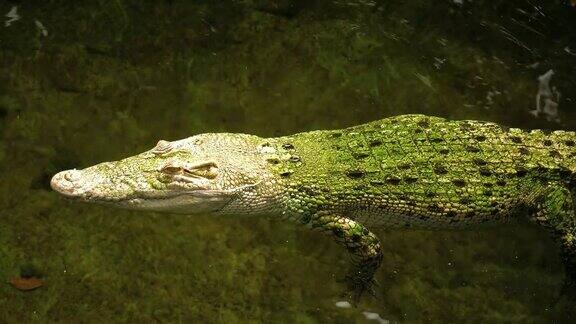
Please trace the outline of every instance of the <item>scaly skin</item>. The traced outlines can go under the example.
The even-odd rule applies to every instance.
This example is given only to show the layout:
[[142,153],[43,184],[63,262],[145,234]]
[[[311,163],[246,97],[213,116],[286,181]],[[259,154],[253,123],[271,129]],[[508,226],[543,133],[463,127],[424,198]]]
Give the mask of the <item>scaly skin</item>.
[[68,197],[86,201],[103,202],[129,208],[191,214],[195,213],[267,215],[295,221],[326,234],[348,250],[353,257],[353,268],[346,278],[349,290],[355,300],[372,287],[374,274],[382,260],[380,241],[367,227],[398,227],[441,228],[471,226],[475,224],[508,221],[517,217],[527,217],[549,229],[560,246],[566,267],[568,289],[576,285],[576,220],[573,201],[576,181],[576,136],[575,132],[557,131],[548,134],[538,130],[528,132],[513,128],[508,129],[493,123],[474,121],[453,121],[421,115],[403,115],[340,130],[314,131],[276,138],[264,138],[242,134],[203,134],[173,142],[160,141],[154,149],[120,161],[103,163],[83,170],[68,170],[55,175],[51,183],[53,188]]

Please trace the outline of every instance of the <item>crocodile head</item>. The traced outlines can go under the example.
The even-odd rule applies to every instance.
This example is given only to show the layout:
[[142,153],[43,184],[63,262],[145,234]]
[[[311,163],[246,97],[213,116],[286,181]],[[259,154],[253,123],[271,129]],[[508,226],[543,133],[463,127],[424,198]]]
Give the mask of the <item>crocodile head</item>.
[[101,163],[81,170],[68,170],[60,172],[53,176],[50,184],[53,189],[66,197],[82,201],[108,203],[124,208],[182,213],[206,213],[217,212],[233,202],[251,196],[268,182],[263,159],[259,157],[254,145],[259,138],[251,135],[220,133],[218,134],[203,134],[172,142],[162,140],[151,150],[118,161]]

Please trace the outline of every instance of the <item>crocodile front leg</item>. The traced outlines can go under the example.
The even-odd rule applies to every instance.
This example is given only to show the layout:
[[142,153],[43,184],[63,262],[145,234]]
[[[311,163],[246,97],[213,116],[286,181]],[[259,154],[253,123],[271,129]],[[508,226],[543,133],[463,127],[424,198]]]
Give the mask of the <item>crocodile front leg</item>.
[[576,300],[576,217],[573,196],[569,189],[559,183],[552,182],[547,184],[547,189],[538,202],[536,206],[536,212],[533,217],[535,221],[549,230],[553,238],[559,244],[562,259],[565,269],[565,278],[564,283],[560,297],[567,294],[572,300]]
[[340,245],[345,247],[352,257],[352,266],[353,266],[345,278],[348,290],[354,303],[358,302],[362,294],[367,291],[373,294],[374,276],[382,261],[382,255],[380,242],[378,238],[363,225],[348,218],[332,214],[319,213],[311,217],[306,217],[301,220],[310,227],[327,235]]

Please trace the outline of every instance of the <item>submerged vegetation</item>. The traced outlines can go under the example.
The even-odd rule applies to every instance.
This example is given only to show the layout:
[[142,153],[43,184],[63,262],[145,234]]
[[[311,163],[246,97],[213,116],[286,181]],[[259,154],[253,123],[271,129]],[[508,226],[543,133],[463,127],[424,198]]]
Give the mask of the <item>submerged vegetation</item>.
[[[225,131],[271,136],[315,129],[342,127],[403,113],[423,113],[451,118],[491,120],[519,128],[576,129],[576,63],[576,10],[565,1],[550,1],[535,8],[530,1],[308,1],[293,0],[237,1],[86,2],[48,1],[36,5],[21,0],[0,4],[0,14],[17,10],[0,25],[0,282],[0,320],[11,322],[95,320],[231,322],[362,322],[364,310],[377,313],[386,320],[403,322],[442,321],[526,322],[563,321],[574,306],[563,300],[554,304],[564,277],[558,255],[547,234],[527,224],[471,231],[377,231],[384,248],[383,268],[378,273],[380,299],[366,299],[358,309],[335,307],[343,288],[337,281],[346,271],[345,253],[329,241],[294,225],[262,219],[221,219],[123,211],[67,202],[50,191],[49,178],[58,171],[123,157],[151,148],[158,139],[178,139],[198,133]],[[555,70],[549,86],[557,91],[557,117],[535,116],[538,77]],[[38,276],[45,284],[31,292],[16,290],[9,283],[13,277]]]

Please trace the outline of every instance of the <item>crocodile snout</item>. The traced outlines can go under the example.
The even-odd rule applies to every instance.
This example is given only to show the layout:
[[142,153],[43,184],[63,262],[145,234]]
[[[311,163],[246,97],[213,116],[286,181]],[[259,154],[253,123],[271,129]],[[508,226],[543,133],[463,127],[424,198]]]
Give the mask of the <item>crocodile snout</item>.
[[85,192],[87,188],[83,188],[82,181],[82,171],[74,169],[60,172],[53,176],[50,183],[52,189],[66,196],[72,197],[77,196]]

